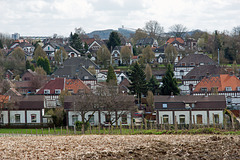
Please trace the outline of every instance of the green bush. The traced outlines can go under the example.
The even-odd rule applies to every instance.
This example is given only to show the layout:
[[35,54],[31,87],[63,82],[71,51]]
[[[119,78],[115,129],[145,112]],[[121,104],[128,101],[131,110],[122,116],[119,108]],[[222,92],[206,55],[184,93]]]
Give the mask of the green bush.
[[[79,121],[76,121],[75,124],[76,125],[76,129],[77,131],[81,131],[82,129],[83,122]],[[86,131],[89,127],[90,126],[89,122],[85,123],[84,124],[84,130]]]

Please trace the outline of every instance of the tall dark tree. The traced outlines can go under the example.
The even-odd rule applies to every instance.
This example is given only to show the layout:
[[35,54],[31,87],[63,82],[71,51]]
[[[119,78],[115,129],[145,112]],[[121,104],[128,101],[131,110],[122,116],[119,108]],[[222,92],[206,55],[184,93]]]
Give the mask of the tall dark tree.
[[162,95],[171,95],[171,93],[172,91],[174,95],[178,95],[180,92],[180,91],[177,85],[177,81],[175,77],[174,79],[174,76],[173,69],[171,64],[168,64],[167,66],[167,70],[165,75],[162,81],[163,83],[161,87],[160,86],[160,91]]
[[0,40],[0,49],[4,48],[3,47],[2,40]]
[[160,88],[159,87],[159,83],[155,77],[153,75],[150,80],[147,82],[148,90],[150,91],[155,95],[158,93]]
[[50,64],[48,58],[44,58],[40,57],[41,58],[38,58],[37,62],[37,66],[42,67],[47,74],[50,74]]
[[76,33],[73,34],[73,36],[71,32],[70,36],[70,40],[69,38],[70,44],[71,46],[78,51],[81,52],[83,48],[81,39],[80,38],[78,34]]
[[113,33],[112,31],[109,37],[109,40],[107,44],[108,49],[109,49],[111,52],[113,48],[114,49],[115,46],[120,46],[121,44],[121,40],[119,36],[118,32],[113,31]]
[[117,80],[116,75],[114,71],[114,68],[110,65],[108,69],[107,75],[107,79],[106,82],[112,85],[117,85]]
[[26,60],[26,70],[31,68],[31,64],[30,64],[29,60]]
[[132,94],[137,94],[138,98],[138,101],[140,104],[141,100],[141,96],[142,94],[146,95],[147,91],[147,87],[146,76],[144,72],[140,67],[140,65],[136,62],[131,69],[129,77],[130,81],[131,81],[130,86],[129,88]]

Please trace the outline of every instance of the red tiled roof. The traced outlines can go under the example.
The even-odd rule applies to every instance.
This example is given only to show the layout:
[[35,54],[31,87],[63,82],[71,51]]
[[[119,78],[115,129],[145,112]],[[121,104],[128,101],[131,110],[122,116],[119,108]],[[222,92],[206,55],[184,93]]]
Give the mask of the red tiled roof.
[[96,40],[93,38],[86,38],[82,39],[82,43],[83,41],[85,44],[85,42],[89,45],[90,45]]
[[212,87],[218,87],[218,91],[225,91],[226,86],[227,87],[231,87],[233,92],[237,90],[237,87],[240,87],[240,81],[236,76],[232,75],[224,74],[220,74],[220,75],[208,77],[203,78],[196,86],[194,92],[201,92],[201,88],[207,88],[209,92],[210,90],[211,92]]
[[5,95],[0,95],[0,108],[1,108],[5,105],[2,105],[9,102],[9,96]]
[[64,88],[64,83],[65,79],[63,78],[54,78],[56,79],[52,79],[45,84],[37,93],[38,94],[44,94],[44,90],[46,89],[50,90],[50,94],[55,94],[55,89],[60,89],[62,91]]
[[176,40],[177,41],[180,43],[184,43],[184,40],[180,37],[178,37],[174,38],[176,37],[172,37],[168,39],[167,43],[171,43],[170,44]]
[[66,79],[65,82],[65,90],[69,90],[68,91],[70,90],[74,92],[72,93],[76,93],[74,94],[78,93],[79,90],[83,90],[87,93],[91,92],[90,91],[90,88],[86,85],[79,79]]
[[138,59],[138,56],[133,56],[132,59]]

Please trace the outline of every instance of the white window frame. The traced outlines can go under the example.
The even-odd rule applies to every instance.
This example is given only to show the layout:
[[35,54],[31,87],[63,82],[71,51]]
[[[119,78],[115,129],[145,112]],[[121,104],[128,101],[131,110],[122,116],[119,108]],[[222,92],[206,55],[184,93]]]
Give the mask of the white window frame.
[[225,91],[232,91],[232,88],[230,87],[225,87]]
[[163,108],[167,108],[167,104],[163,104],[162,106]]
[[[21,115],[19,114],[15,114],[15,123],[20,123],[21,121]],[[19,119],[17,119],[17,116],[19,116]]]
[[48,89],[44,89],[44,94],[50,94],[50,90]]
[[60,94],[61,93],[61,89],[55,89],[55,94]]
[[162,120],[163,124],[168,124],[169,122],[169,115],[163,115],[163,122]]
[[[185,124],[186,120],[185,115],[179,115],[179,124]],[[180,121],[184,120],[183,121],[183,122]]]

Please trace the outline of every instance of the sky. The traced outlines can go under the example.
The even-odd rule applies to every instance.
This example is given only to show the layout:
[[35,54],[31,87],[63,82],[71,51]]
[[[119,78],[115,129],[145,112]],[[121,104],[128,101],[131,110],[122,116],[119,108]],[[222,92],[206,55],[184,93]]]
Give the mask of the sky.
[[153,20],[157,21],[164,29],[165,33],[169,31],[169,27],[176,24],[181,24],[187,27],[188,30],[199,29],[205,31],[212,32],[215,30],[223,31],[225,30],[232,31],[233,27],[240,26],[240,0],[0,0],[0,32],[9,34],[16,33],[20,33],[21,36],[51,36],[55,33],[58,35],[67,36],[77,28],[81,27],[87,33],[97,30],[112,29],[117,29],[122,27],[135,29],[140,28],[144,28],[146,22]]

